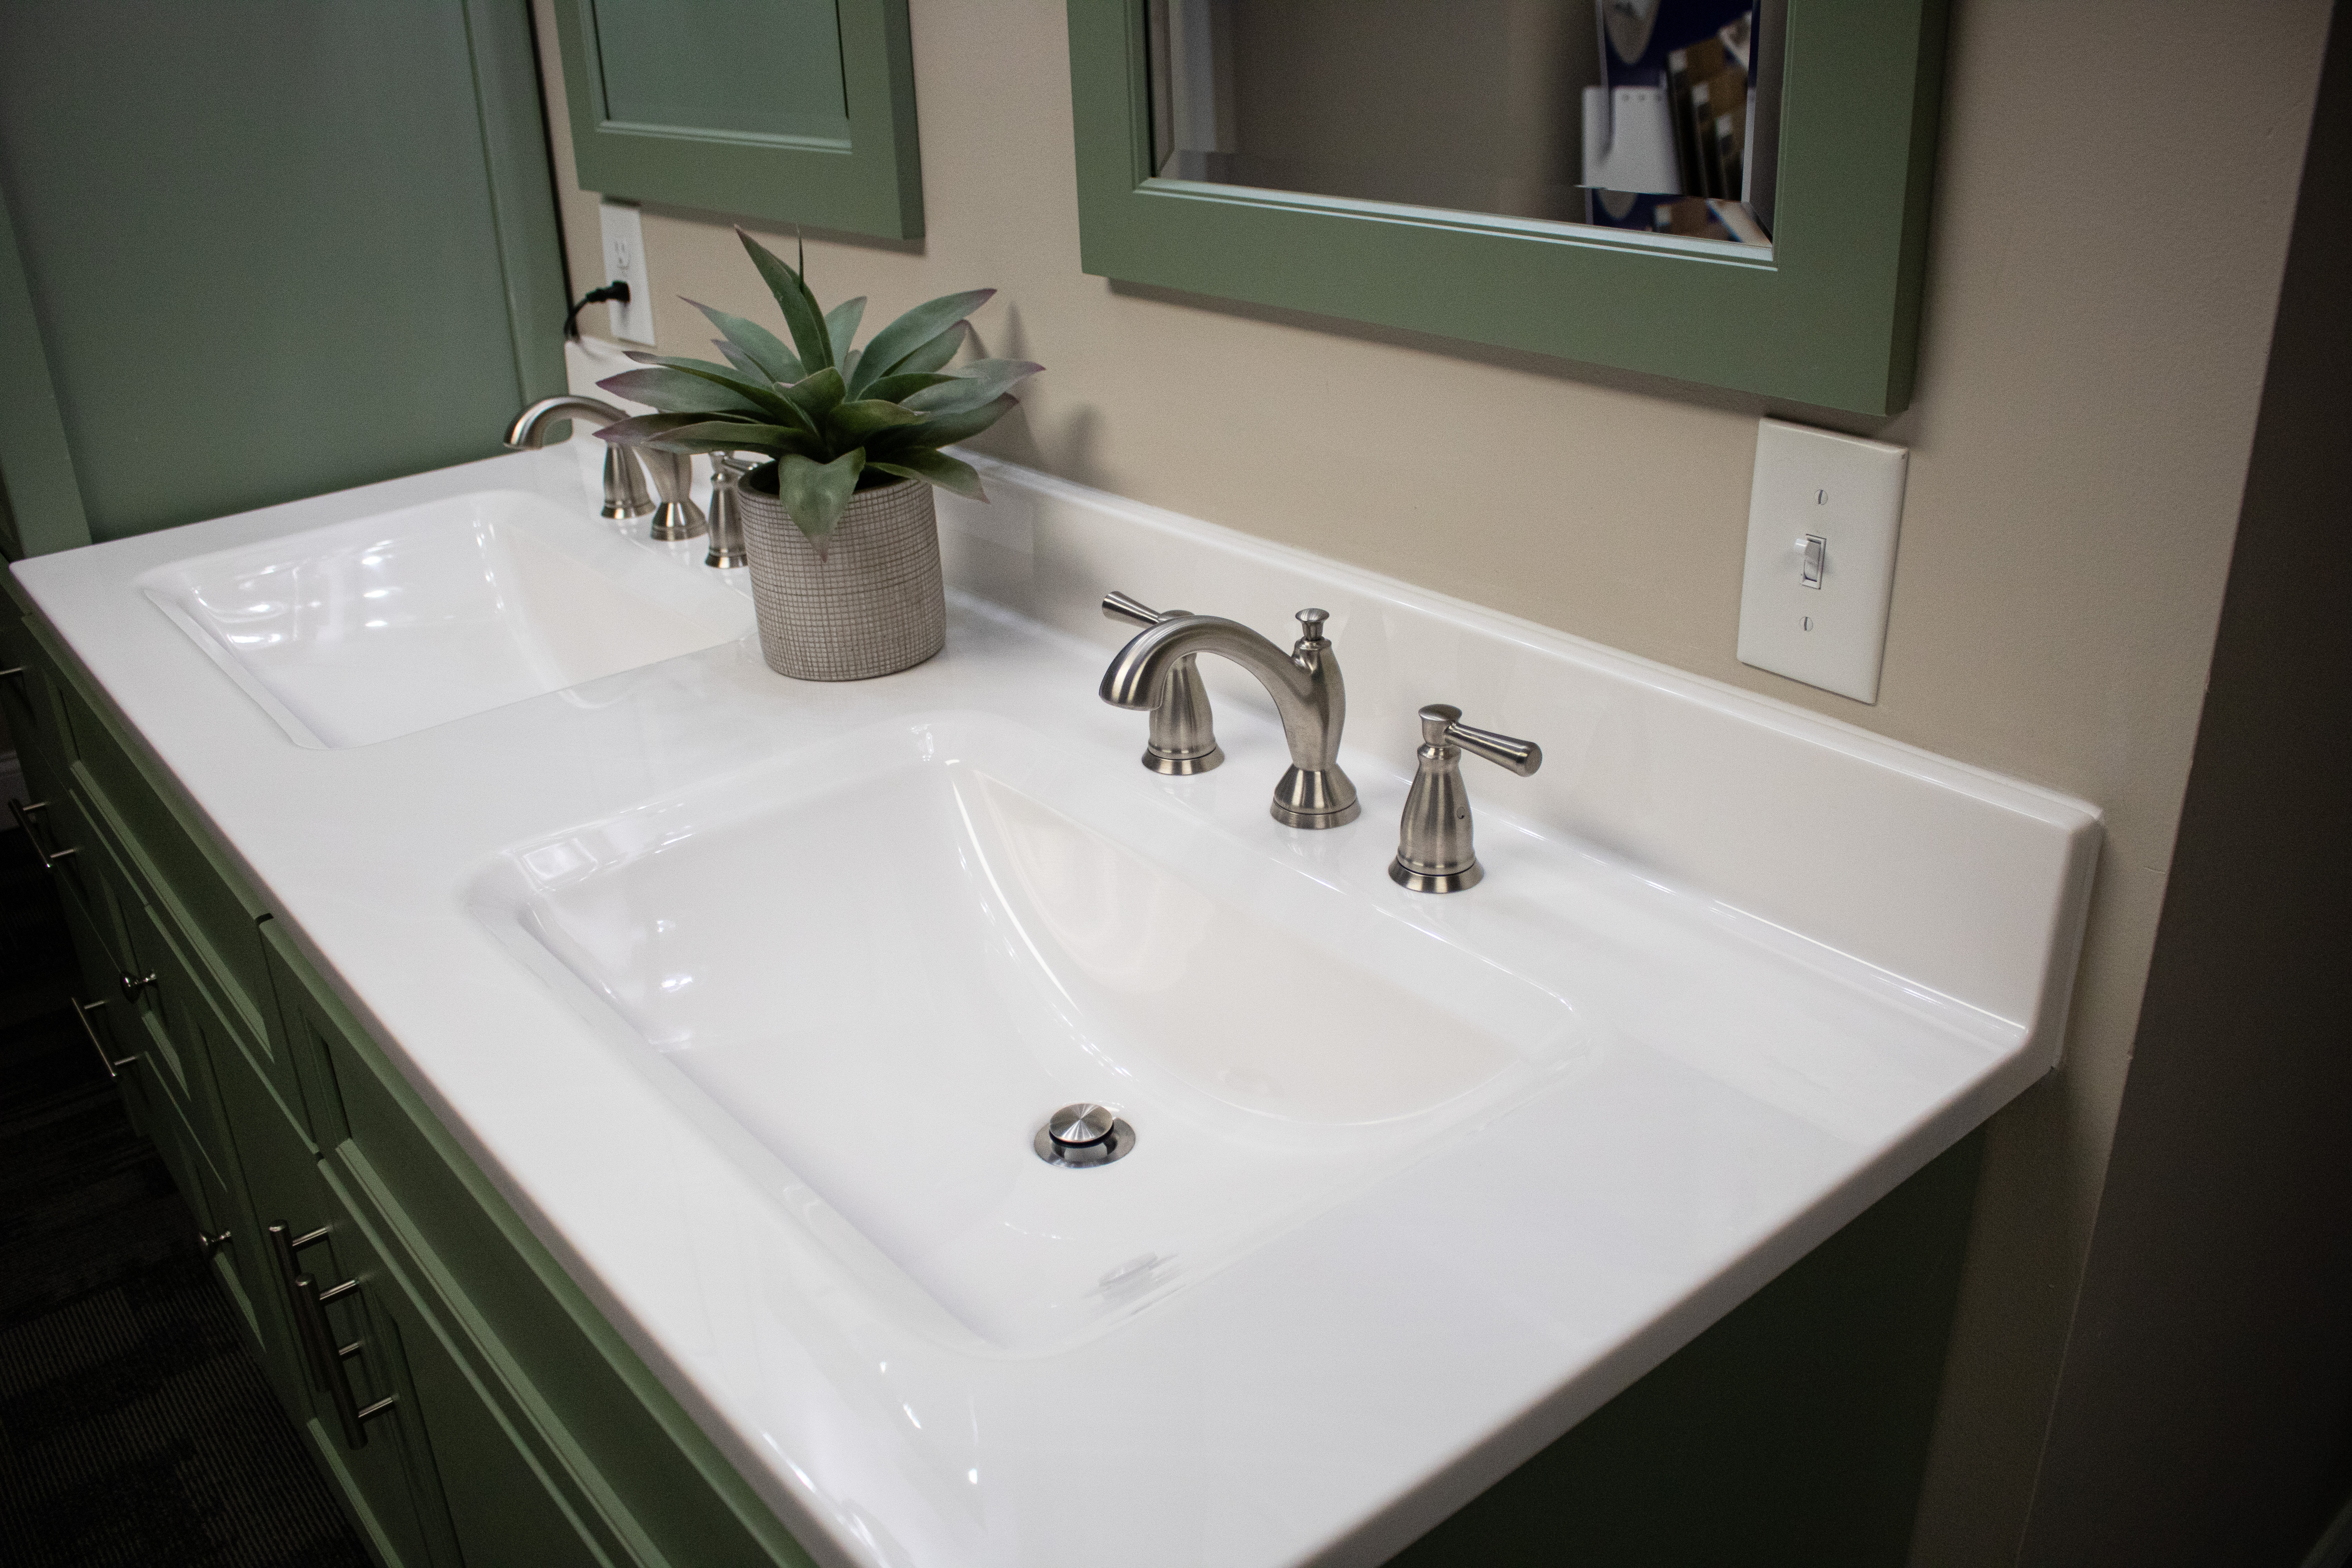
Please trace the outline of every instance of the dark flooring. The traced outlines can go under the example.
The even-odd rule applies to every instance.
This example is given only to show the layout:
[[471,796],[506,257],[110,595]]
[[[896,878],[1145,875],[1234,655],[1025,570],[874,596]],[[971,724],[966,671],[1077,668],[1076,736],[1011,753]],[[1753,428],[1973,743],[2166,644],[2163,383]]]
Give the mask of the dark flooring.
[[150,1144],[131,1127],[118,1094],[74,1019],[69,995],[76,965],[55,891],[16,831],[0,832],[0,1563],[14,1567],[364,1568],[369,1560],[238,1336],[231,1307],[195,1245],[196,1227]]

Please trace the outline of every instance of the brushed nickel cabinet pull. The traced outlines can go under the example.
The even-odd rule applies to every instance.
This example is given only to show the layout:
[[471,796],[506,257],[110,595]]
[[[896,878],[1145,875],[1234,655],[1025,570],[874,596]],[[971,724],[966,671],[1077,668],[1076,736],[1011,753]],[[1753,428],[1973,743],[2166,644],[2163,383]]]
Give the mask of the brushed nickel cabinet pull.
[[30,819],[34,814],[46,810],[50,803],[46,801],[28,804],[12,797],[6,804],[18,826],[26,833],[26,842],[33,847],[44,871],[54,872],[57,862],[68,858],[79,853],[79,846],[70,846],[45,850],[41,846]]
[[320,1290],[313,1277],[299,1270],[295,1256],[298,1250],[326,1238],[330,1228],[322,1226],[299,1237],[293,1237],[281,1225],[268,1227],[284,1290],[296,1321],[296,1329],[313,1383],[331,1398],[347,1447],[355,1450],[366,1445],[365,1422],[394,1406],[398,1395],[388,1395],[362,1407],[357,1404],[343,1363],[362,1351],[362,1341],[336,1346],[324,1310],[324,1303],[360,1289],[360,1282],[355,1278]]
[[158,974],[152,971],[142,976],[136,976],[125,970],[119,977],[119,983],[125,1001],[135,1000],[140,992],[154,985],[157,982]]
[[77,997],[69,997],[75,1010],[75,1015],[89,1044],[111,1079],[120,1079],[119,1069],[133,1065],[137,1058],[135,1055],[118,1059],[111,1058],[105,1045],[89,1021],[89,1014],[110,1004],[103,998],[85,1004]]
[[[320,1293],[314,1279],[305,1273],[295,1279],[295,1298],[306,1341],[310,1346],[315,1370],[333,1405],[347,1447],[354,1450],[364,1447],[368,1436],[343,1363],[362,1349],[358,1342],[343,1347],[335,1347],[325,1316]],[[387,1399],[368,1407],[377,1413],[393,1402]],[[346,1286],[336,1288],[339,1294],[352,1282],[346,1282]]]

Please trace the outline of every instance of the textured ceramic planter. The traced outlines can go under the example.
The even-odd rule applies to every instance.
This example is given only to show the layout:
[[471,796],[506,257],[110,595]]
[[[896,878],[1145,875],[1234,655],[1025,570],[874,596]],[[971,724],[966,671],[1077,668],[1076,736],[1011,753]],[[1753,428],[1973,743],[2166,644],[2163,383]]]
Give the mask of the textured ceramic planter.
[[923,662],[940,651],[945,633],[944,593],[932,488],[912,479],[856,494],[822,554],[792,521],[775,493],[758,488],[761,479],[773,484],[773,471],[745,480],[739,494],[763,659],[779,673],[805,680],[854,680],[890,674]]

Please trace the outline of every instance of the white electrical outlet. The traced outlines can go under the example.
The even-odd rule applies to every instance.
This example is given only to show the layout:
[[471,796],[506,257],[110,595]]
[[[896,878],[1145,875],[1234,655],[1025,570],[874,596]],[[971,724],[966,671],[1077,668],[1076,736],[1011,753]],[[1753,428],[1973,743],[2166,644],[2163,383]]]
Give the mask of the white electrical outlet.
[[1906,448],[1769,419],[1760,420],[1751,498],[1738,651],[1743,662],[1870,704],[1876,700],[1907,466]]
[[623,281],[628,284],[631,298],[625,306],[615,301],[608,305],[611,332],[620,340],[652,346],[655,339],[651,286],[646,269],[640,210],[635,205],[607,201],[600,205],[605,277],[601,282]]

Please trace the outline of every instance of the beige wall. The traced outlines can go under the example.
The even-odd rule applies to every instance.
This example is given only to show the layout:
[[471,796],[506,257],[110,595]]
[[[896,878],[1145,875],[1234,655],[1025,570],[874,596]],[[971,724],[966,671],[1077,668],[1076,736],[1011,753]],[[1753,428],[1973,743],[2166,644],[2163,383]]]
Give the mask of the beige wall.
[[[1822,420],[1909,445],[1913,456],[1880,703],[1869,708],[1738,665],[1733,654],[1756,416],[1807,411],[1628,374],[1105,282],[1078,271],[1065,16],[1060,0],[911,0],[929,237],[906,245],[813,237],[808,267],[821,300],[870,292],[869,322],[949,289],[992,283],[1004,291],[977,320],[989,351],[1043,361],[1024,408],[980,444],[1071,479],[1382,571],[2093,800],[2109,823],[2064,1066],[1995,1121],[1916,1559],[1934,1565],[2007,1563],[2021,1531],[2127,1061],[2223,586],[2327,13],[2326,0],[2225,6],[2163,0],[2124,9],[2093,0],[1956,0],[1917,399],[1895,421]],[[663,350],[698,353],[709,331],[678,294],[765,316],[770,307],[719,216],[648,207],[644,226]],[[600,282],[594,198],[576,190],[548,0],[536,0],[574,289]]]

